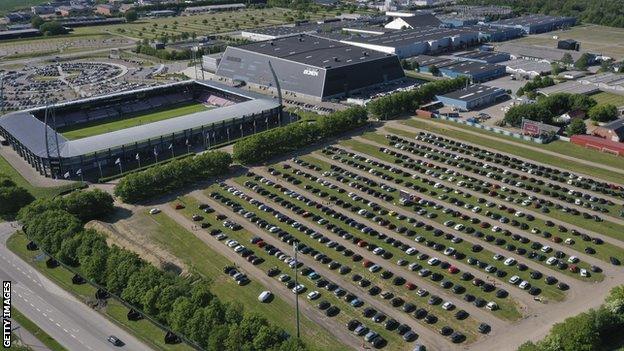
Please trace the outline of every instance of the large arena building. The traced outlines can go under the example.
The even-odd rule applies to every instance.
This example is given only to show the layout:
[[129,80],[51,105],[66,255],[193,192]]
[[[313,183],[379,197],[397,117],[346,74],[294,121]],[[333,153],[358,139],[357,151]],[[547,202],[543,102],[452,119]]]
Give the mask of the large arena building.
[[300,97],[317,101],[348,96],[353,93],[399,79],[405,78],[398,56],[358,47],[315,36],[302,34],[300,35],[226,48],[216,72],[218,76],[245,83],[261,90],[276,91],[275,82],[268,64],[270,62],[276,72],[281,89],[286,97]]
[[217,83],[204,81],[186,81],[166,85],[57,104],[44,108],[37,108],[10,113],[0,117],[0,134],[13,148],[22,157],[41,174],[50,177],[96,177],[147,163],[186,153],[191,149],[206,148],[279,125],[282,107],[277,100]]

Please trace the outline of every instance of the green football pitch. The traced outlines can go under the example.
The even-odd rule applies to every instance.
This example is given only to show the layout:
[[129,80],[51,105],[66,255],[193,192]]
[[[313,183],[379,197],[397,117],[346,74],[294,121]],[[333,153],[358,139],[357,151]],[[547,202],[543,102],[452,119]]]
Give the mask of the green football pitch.
[[199,103],[192,103],[179,106],[172,108],[166,108],[157,110],[147,114],[142,114],[126,117],[101,121],[96,121],[84,123],[62,128],[58,130],[63,136],[69,140],[74,140],[115,131],[168,119],[178,117],[185,115],[210,109],[204,105]]

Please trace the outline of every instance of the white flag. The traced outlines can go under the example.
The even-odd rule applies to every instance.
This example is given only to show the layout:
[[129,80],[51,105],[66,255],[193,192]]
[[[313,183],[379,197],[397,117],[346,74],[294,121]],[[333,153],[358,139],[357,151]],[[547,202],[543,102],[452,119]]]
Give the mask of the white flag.
[[115,162],[116,166],[118,164],[121,164],[121,161],[119,157]]
[[135,157],[136,160],[140,160],[140,155],[137,153]]
[[70,177],[70,172],[69,171],[64,174],[64,178],[67,179]]
[[82,170],[80,169],[79,168],[76,172],[77,175],[81,175],[82,174]]
[[190,146],[190,144],[189,139],[186,139],[186,145],[189,146]]
[[154,148],[153,152],[155,156],[158,156],[158,152],[156,148]]
[[169,150],[173,149],[173,144],[171,143],[168,148]]

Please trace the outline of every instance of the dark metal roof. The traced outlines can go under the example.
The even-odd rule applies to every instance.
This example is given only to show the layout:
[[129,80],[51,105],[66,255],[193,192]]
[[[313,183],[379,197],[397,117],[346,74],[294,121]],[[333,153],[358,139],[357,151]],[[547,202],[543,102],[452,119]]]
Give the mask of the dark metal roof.
[[[42,157],[47,157],[45,134],[45,130],[48,129],[48,146],[52,156],[57,155],[55,138],[57,136],[61,157],[66,158],[75,157],[139,142],[144,140],[158,138],[163,135],[168,135],[226,120],[234,119],[277,108],[280,104],[275,100],[264,97],[257,99],[259,95],[241,91],[235,88],[227,87],[222,84],[206,81],[197,81],[196,83],[223,90],[233,94],[249,97],[250,100],[238,103],[233,105],[195,113],[187,115],[120,130],[75,140],[67,140],[33,115],[35,109],[11,113],[0,117],[0,127],[4,129],[17,139],[36,155]],[[62,106],[87,103],[94,98],[62,104]],[[128,95],[137,91],[123,93]],[[158,88],[150,88],[154,90]]]
[[460,35],[478,35],[478,31],[461,28],[449,28],[427,27],[423,27],[421,28],[406,30],[363,38],[359,38],[350,40],[354,42],[391,47],[410,45],[421,42],[433,41]]
[[441,96],[445,98],[450,99],[469,102],[467,101],[477,100],[490,95],[500,95],[505,94],[505,90],[495,87],[476,84],[463,89],[457,90],[447,94]]
[[401,17],[402,20],[406,22],[409,26],[413,28],[426,27],[430,26],[432,27],[436,27],[442,24],[440,20],[433,15],[428,13],[423,14],[416,14],[415,16],[407,17]]
[[531,14],[531,15],[499,20],[491,23],[497,25],[520,26],[530,26],[551,23],[556,23],[560,21],[575,19],[572,17],[564,17],[552,16],[537,14]]
[[283,59],[316,67],[323,67],[330,66],[333,68],[380,59],[391,55],[371,50],[364,49],[336,41],[314,36],[302,34],[297,36],[288,37],[248,44],[236,47],[238,49]]

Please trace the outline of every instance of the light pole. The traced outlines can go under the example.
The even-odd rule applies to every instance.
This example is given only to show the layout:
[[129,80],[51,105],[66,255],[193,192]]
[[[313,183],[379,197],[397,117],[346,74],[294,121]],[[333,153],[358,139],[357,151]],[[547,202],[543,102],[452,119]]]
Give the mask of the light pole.
[[299,340],[300,336],[300,330],[299,309],[299,298],[298,300],[299,294],[297,289],[298,285],[298,274],[297,270],[298,266],[297,253],[297,242],[293,242],[294,256],[294,261],[295,289],[296,311],[296,321],[297,337]]

